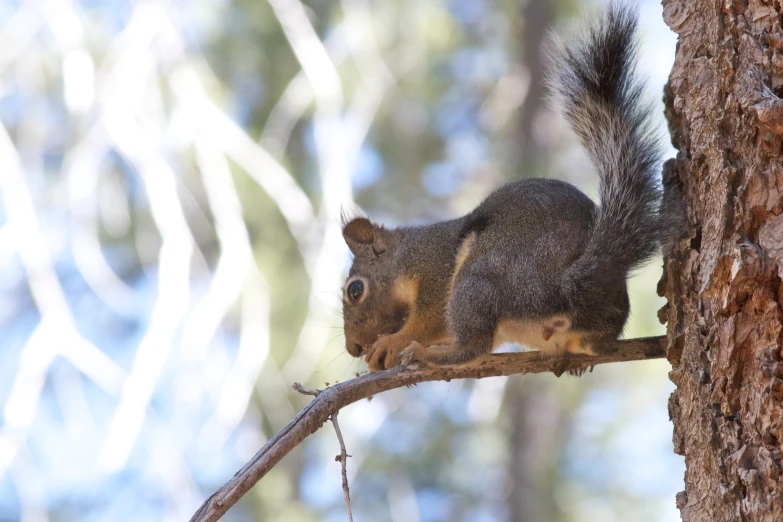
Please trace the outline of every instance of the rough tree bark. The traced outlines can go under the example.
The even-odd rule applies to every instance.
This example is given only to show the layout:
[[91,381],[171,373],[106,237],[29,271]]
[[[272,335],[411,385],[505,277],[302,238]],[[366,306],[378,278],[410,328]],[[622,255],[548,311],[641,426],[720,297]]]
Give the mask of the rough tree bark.
[[781,1],[749,0],[664,0],[664,19],[680,37],[676,58],[665,96],[667,115],[678,156],[666,166],[682,180],[688,209],[690,241],[683,241],[668,261],[663,286],[671,304],[668,310],[670,377],[677,387],[670,400],[675,450],[686,458],[685,491],[676,496],[684,522],[783,521],[781,465],[783,367],[781,363],[783,275],[783,100],[783,38]]

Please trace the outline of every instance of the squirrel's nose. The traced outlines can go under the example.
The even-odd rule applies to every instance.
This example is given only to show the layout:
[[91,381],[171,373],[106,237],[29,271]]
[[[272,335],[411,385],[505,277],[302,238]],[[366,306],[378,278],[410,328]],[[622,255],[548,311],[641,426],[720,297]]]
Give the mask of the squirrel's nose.
[[359,357],[363,354],[364,350],[364,348],[361,344],[357,343],[353,343],[347,346],[347,350],[351,355],[355,357]]

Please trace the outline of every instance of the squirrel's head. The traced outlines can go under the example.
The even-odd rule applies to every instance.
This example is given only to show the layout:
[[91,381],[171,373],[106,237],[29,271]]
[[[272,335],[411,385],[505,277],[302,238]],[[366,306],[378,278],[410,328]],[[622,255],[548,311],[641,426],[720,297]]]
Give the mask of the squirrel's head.
[[396,267],[395,251],[399,242],[400,232],[386,229],[371,222],[365,218],[355,218],[343,226],[343,236],[354,257],[353,263],[343,289],[343,306],[344,330],[347,351],[355,357],[361,356],[379,337],[393,333],[401,329],[407,317],[409,306],[401,294],[399,271]]

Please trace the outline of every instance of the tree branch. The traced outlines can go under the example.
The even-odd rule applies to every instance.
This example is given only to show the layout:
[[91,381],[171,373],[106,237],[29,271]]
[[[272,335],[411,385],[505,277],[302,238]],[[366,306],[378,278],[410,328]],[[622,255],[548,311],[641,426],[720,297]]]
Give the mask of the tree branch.
[[550,356],[535,352],[490,354],[478,358],[463,366],[421,367],[414,365],[397,367],[389,370],[372,373],[320,390],[312,401],[287,425],[264,445],[257,453],[232,479],[206,500],[192,518],[191,522],[215,522],[277,463],[308,436],[316,431],[343,407],[363,399],[388,390],[427,381],[475,378],[521,374],[551,372],[559,376],[565,371],[581,372],[595,365],[617,362],[665,358],[667,341],[665,336],[619,341],[615,343],[616,350],[596,356],[582,355]]

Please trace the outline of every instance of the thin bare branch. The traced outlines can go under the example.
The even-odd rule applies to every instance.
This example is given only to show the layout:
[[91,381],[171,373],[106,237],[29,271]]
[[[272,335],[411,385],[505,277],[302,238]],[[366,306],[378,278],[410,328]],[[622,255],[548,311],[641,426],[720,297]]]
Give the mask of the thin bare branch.
[[347,405],[388,390],[428,381],[486,377],[549,372],[559,375],[566,371],[579,372],[600,364],[662,358],[666,355],[666,337],[652,337],[617,342],[614,350],[597,356],[573,355],[566,357],[546,356],[538,352],[489,354],[481,357],[464,366],[424,367],[420,368],[415,365],[397,367],[390,370],[372,373],[324,389],[285,427],[266,443],[256,454],[232,479],[206,500],[192,518],[190,522],[215,522],[286,455],[307,437],[316,431],[333,415]]
[[348,514],[349,522],[353,522],[349,488],[347,476],[347,459],[348,457],[342,434],[337,421],[338,411],[329,416],[336,433],[341,450],[340,455],[336,456],[335,460],[341,463],[342,483],[343,492]]

